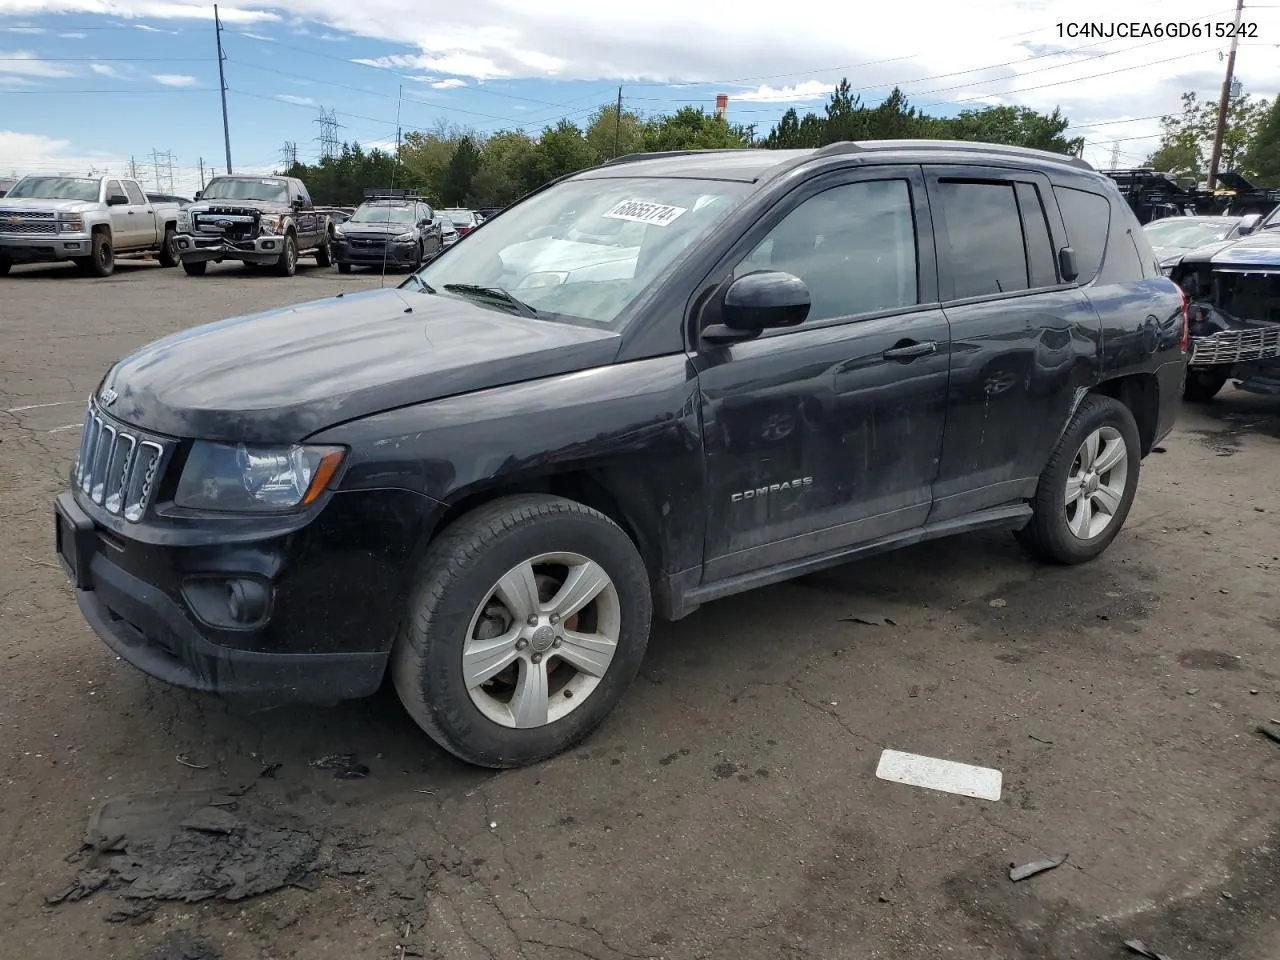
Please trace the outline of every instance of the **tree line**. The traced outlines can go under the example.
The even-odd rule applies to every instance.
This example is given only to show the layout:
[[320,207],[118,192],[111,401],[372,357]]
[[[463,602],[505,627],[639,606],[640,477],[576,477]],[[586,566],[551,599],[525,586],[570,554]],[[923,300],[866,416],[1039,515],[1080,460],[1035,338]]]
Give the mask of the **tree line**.
[[[1280,188],[1280,96],[1271,100],[1244,93],[1230,99],[1224,132],[1219,171],[1236,171],[1257,187]],[[1172,174],[1182,187],[1191,188],[1204,185],[1207,179],[1220,102],[1201,100],[1194,91],[1182,93],[1180,112],[1161,118],[1162,134],[1159,146],[1147,159],[1147,164],[1160,171]]]
[[[953,139],[1023,146],[1072,155],[1080,153],[1084,138],[1067,136],[1070,124],[1057,108],[1047,115],[1024,107],[995,106],[966,110],[953,117],[934,117],[913,106],[898,88],[876,106],[865,105],[846,79],[836,86],[821,112],[787,111],[765,136],[758,137],[754,125],[738,125],[694,106],[650,117],[612,104],[601,106],[581,124],[565,119],[535,135],[522,130],[504,130],[488,135],[445,122],[429,130],[406,133],[397,152],[363,149],[358,143],[344,144],[339,152],[314,164],[293,164],[285,173],[304,179],[318,204],[359,204],[366,187],[402,187],[416,191],[438,206],[502,207],[555,178],[632,152],[747,147],[766,149],[815,148],[840,141],[879,139]],[[1239,167],[1261,184],[1277,180],[1280,157],[1280,120],[1275,103],[1237,97],[1222,166],[1223,170]],[[1159,167],[1193,178],[1205,164],[1204,118],[1207,106],[1188,94],[1183,97],[1183,114],[1164,119],[1165,139],[1151,160]]]

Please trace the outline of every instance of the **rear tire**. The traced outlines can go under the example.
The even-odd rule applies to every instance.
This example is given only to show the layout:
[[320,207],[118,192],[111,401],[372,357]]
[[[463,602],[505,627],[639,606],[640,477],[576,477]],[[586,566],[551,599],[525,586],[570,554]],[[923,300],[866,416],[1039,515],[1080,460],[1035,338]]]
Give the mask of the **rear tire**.
[[1206,403],[1212,400],[1221,390],[1229,378],[1227,371],[1214,368],[1202,369],[1190,368],[1187,372],[1183,395],[1186,401],[1194,403]]
[[176,232],[173,227],[168,227],[165,231],[158,258],[159,263],[164,267],[169,268],[175,267],[180,261],[176,247]]
[[208,261],[183,261],[182,265],[186,274],[190,276],[203,276],[207,273]]
[[332,238],[326,234],[325,239],[321,246],[316,249],[315,256],[316,262],[319,267],[324,268],[331,266],[332,262],[331,246]]
[[11,267],[11,262],[7,260],[0,260],[0,277],[9,274]]
[[[590,734],[616,706],[637,672],[646,648],[652,613],[650,586],[644,562],[628,536],[608,517],[575,501],[543,495],[503,497],[460,518],[428,546],[391,659],[392,678],[403,704],[418,725],[440,745],[467,762],[488,768],[512,768],[536,763],[569,749]],[[574,593],[591,597],[575,607]]]
[[1035,557],[1050,563],[1075,564],[1090,561],[1102,553],[1120,532],[1135,497],[1141,465],[1141,439],[1132,412],[1121,402],[1105,395],[1091,394],[1083,399],[1043,470],[1031,505],[1034,512],[1030,523],[1016,534],[1020,543]]

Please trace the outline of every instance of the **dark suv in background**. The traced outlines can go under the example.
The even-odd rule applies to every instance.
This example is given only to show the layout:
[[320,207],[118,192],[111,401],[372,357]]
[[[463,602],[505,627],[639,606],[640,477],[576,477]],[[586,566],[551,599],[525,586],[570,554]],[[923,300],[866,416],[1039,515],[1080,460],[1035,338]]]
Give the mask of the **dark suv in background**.
[[432,208],[420,198],[376,196],[368,198],[348,219],[335,229],[332,253],[340,273],[348,273],[354,265],[380,268],[420,267],[427,259],[436,255],[444,249],[442,226]]
[[414,720],[444,747],[475,764],[502,768],[540,761],[581,740],[617,705],[643,658],[653,616],[683,618],[706,602],[904,545],[977,529],[1010,529],[1035,556],[1066,565],[1096,558],[1120,532],[1136,493],[1143,457],[1172,429],[1186,372],[1187,309],[1114,184],[1079,159],[976,143],[885,141],[789,151],[744,150],[631,156],[561,179],[525,198],[394,288],[350,294],[178,333],[118,361],[90,399],[78,458],[56,506],[57,543],[84,615],[111,649],[150,675],[201,691],[323,701],[373,694],[388,673]]

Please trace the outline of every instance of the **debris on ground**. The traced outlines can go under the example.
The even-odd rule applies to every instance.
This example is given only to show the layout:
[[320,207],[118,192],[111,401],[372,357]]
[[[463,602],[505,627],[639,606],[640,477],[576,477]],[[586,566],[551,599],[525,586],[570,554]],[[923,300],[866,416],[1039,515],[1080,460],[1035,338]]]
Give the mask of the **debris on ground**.
[[989,606],[996,608],[1003,608],[1007,606],[1007,601],[1002,598],[996,598],[989,601]]
[[1138,954],[1151,960],[1172,960],[1167,956],[1156,952],[1148,948],[1142,941],[1134,939],[1135,940],[1127,940],[1123,943],[1131,952]]
[[192,762],[185,754],[181,754],[175,757],[176,762],[192,769],[201,770],[207,770],[209,765]]
[[311,761],[309,765],[317,769],[333,770],[335,779],[363,779],[369,776],[370,770],[368,766],[359,762],[357,754],[333,754]]
[[133,926],[140,926],[149,922],[154,918],[157,907],[154,902],[141,902],[129,904],[113,911],[106,916],[106,922],[116,924],[127,924]]
[[[102,889],[115,891],[128,900],[196,902],[216,898],[234,902],[296,884],[313,868],[320,847],[317,840],[290,819],[224,790],[190,790],[131,795],[107,800],[92,816],[84,844],[92,853],[85,868],[67,888],[47,900],[52,904],[76,900]],[[136,922],[143,912],[121,911],[108,917],[109,922]]]
[[869,614],[854,614],[852,615],[840,618],[840,622],[847,622],[856,623],[873,626],[896,626],[896,621],[889,617],[881,615]]
[[1002,789],[1002,773],[998,770],[887,749],[882,752],[876,773],[878,779],[980,799],[999,801]]
[[1280,743],[1280,730],[1273,729],[1260,723],[1256,728],[1257,731],[1274,742]]
[[1068,858],[1069,854],[1065,853],[1059,856],[1045,858],[1029,862],[1020,866],[1011,865],[1009,873],[1010,878],[1014,883],[1056,868],[1065,863]]

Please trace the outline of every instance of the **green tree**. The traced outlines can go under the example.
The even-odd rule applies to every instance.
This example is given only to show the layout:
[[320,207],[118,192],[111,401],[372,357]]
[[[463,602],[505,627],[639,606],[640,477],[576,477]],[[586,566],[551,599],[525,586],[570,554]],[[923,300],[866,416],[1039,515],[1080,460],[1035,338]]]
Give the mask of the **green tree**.
[[742,129],[731,127],[722,117],[707,113],[699,108],[686,106],[672,114],[649,119],[642,131],[643,148],[648,151],[655,151],[732,148],[745,146]]
[[1280,97],[1276,97],[1272,102],[1265,116],[1258,125],[1243,164],[1251,172],[1256,185],[1275,188],[1280,187]]
[[598,162],[640,151],[643,143],[642,136],[643,120],[639,114],[624,108],[619,115],[616,104],[602,105],[592,116],[587,125],[585,136],[593,157]]
[[545,128],[535,147],[530,153],[524,172],[524,182],[529,189],[533,189],[549,181],[593,165],[594,157],[582,131],[571,121],[563,118],[556,126]]
[[1070,124],[1057,107],[1050,115],[1042,114],[1028,108],[1011,106],[992,106],[976,110],[964,110],[956,117],[944,122],[944,126],[950,126],[949,136],[955,139],[1021,146],[1070,155],[1075,155],[1083,144],[1083,138],[1069,138],[1064,135]]
[[489,137],[482,150],[479,169],[472,181],[470,202],[479,207],[506,206],[524,194],[528,188],[525,178],[535,145],[532,139],[522,131],[501,131]]
[[[1204,185],[1216,130],[1219,105],[1217,101],[1201,101],[1193,91],[1181,95],[1181,112],[1162,117],[1162,136],[1158,148],[1148,159],[1148,163],[1159,170],[1173,174],[1180,184],[1187,187]],[[1235,171],[1250,179],[1257,174],[1252,165],[1261,155],[1251,148],[1270,112],[1272,105],[1268,100],[1242,94],[1230,101],[1225,125],[1219,171]]]
[[466,203],[471,194],[473,181],[481,165],[481,152],[472,136],[466,134],[457,143],[445,169],[441,183],[440,200],[445,205],[460,205]]

